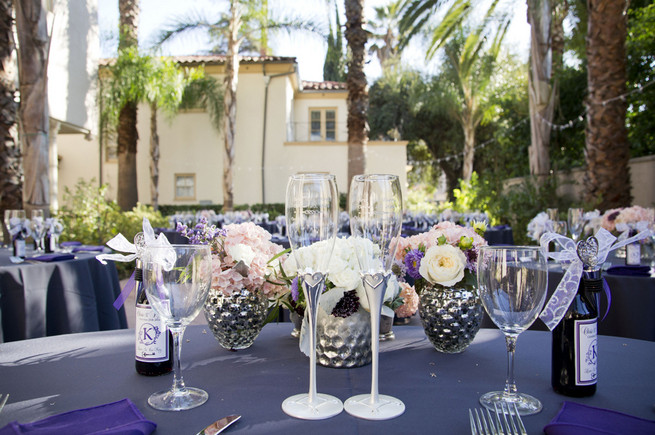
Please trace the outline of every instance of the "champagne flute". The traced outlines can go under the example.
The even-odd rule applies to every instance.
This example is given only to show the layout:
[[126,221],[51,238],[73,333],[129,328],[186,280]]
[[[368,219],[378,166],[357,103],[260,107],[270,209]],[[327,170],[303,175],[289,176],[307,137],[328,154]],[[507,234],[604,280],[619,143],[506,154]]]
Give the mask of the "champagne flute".
[[394,418],[402,414],[405,409],[404,403],[395,397],[378,394],[379,325],[382,305],[391,271],[391,266],[401,233],[403,207],[400,185],[397,175],[375,174],[373,175],[359,175],[352,178],[350,192],[350,223],[352,236],[358,238],[357,255],[360,265],[363,282],[370,309],[372,360],[371,394],[362,394],[351,397],[345,402],[344,407],[349,414],[361,418],[373,420],[381,420]]
[[32,230],[32,236],[34,239],[36,246],[36,252],[44,252],[44,239],[46,232],[46,228],[44,220],[44,211],[40,209],[36,209],[31,211],[31,215],[30,226]]
[[581,208],[568,208],[567,220],[569,231],[574,242],[577,242],[581,235],[584,228],[585,223],[584,216],[584,210]]
[[[338,225],[338,192],[334,175],[318,173],[316,174],[297,174],[290,177],[287,187],[286,198],[286,215],[287,235],[297,264],[298,274],[302,282],[302,289],[305,296],[310,353],[309,392],[292,396],[284,400],[281,407],[285,413],[293,417],[312,420],[324,419],[339,414],[343,409],[343,404],[337,397],[317,392],[316,385],[316,327],[318,303],[325,284],[329,261],[334,247]],[[311,256],[304,255],[315,242],[322,242],[320,255],[316,255],[318,265],[313,263]]]
[[175,411],[191,409],[201,405],[208,400],[208,393],[202,389],[186,386],[182,377],[180,362],[182,338],[186,327],[199,313],[207,297],[211,282],[212,262],[209,245],[185,245],[147,246],[144,253],[143,266],[143,283],[149,302],[153,308],[165,322],[172,334],[174,347],[174,375],[172,388],[152,394],[147,401],[153,408],[164,411]]
[[514,375],[514,356],[518,335],[526,329],[534,322],[542,308],[546,297],[548,274],[546,258],[538,247],[510,246],[482,246],[479,251],[477,277],[481,301],[490,318],[501,330],[505,336],[508,355],[508,369],[504,391],[493,391],[480,396],[480,403],[488,409],[495,410],[494,405],[504,402],[511,408],[515,404],[521,416],[539,413],[543,406],[537,398],[517,391]]

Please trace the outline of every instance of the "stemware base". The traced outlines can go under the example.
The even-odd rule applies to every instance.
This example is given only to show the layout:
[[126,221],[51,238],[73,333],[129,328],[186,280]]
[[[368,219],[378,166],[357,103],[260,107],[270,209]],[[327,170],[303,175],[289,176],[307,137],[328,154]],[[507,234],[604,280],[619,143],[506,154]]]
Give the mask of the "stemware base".
[[388,395],[378,395],[378,401],[374,402],[371,394],[362,394],[351,397],[345,402],[344,407],[347,413],[359,418],[371,420],[385,420],[394,418],[404,413],[405,407],[404,403],[400,400]]
[[202,389],[191,387],[185,387],[184,389],[176,391],[168,390],[158,392],[151,395],[148,400],[149,405],[156,409],[164,411],[178,411],[191,409],[199,406],[205,403],[208,399],[208,393]]
[[523,393],[518,393],[511,395],[509,395],[503,391],[494,391],[482,395],[479,400],[480,404],[491,411],[495,411],[494,403],[500,404],[500,402],[504,402],[512,406],[516,404],[519,414],[523,416],[537,414],[542,410],[542,403],[536,398],[530,395]]
[[313,403],[309,401],[309,394],[305,393],[295,395],[285,399],[282,405],[283,411],[290,416],[297,418],[309,420],[318,420],[330,418],[342,412],[343,408],[342,402],[337,398],[327,394],[317,393]]

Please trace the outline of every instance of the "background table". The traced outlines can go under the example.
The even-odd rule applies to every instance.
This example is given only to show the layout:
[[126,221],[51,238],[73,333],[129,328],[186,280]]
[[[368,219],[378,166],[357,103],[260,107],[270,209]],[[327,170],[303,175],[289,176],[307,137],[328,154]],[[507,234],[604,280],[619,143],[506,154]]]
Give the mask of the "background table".
[[8,250],[3,250],[0,254],[0,342],[4,342],[69,333],[108,330],[127,327],[124,308],[117,312],[112,305],[121,290],[116,268],[112,261],[104,265],[95,259],[96,253],[77,253],[74,260],[40,263],[25,262],[18,264],[11,263]]
[[[232,353],[220,347],[206,326],[190,326],[186,332],[182,352],[184,378],[188,386],[200,386],[209,392],[209,401],[199,408],[182,412],[158,412],[147,405],[148,394],[171,386],[172,375],[151,378],[139,376],[134,369],[134,330],[125,330],[56,336],[0,345],[1,392],[10,394],[9,401],[0,415],[0,427],[13,420],[27,422],[62,412],[130,398],[147,418],[159,424],[156,434],[192,434],[221,417],[231,414],[241,414],[242,418],[226,434],[261,434],[284,433],[338,434],[423,433],[470,434],[467,409],[477,407],[479,395],[503,387],[506,370],[505,340],[498,330],[481,330],[472,345],[462,354],[448,355],[437,352],[429,343],[421,328],[409,326],[394,327],[396,340],[381,343],[379,393],[392,395],[404,401],[407,411],[396,419],[379,422],[357,419],[344,412],[330,419],[319,421],[305,421],[288,417],[280,407],[285,397],[308,390],[309,359],[300,353],[296,339],[290,336],[292,324],[268,324],[252,348]],[[599,336],[599,384],[597,393],[590,398],[572,399],[555,394],[550,387],[550,334],[537,331],[527,331],[518,338],[516,373],[519,390],[532,394],[542,400],[544,408],[540,414],[523,418],[529,433],[537,435],[556,414],[565,399],[611,409],[655,420],[655,342]],[[318,391],[332,394],[345,401],[351,395],[370,392],[371,365],[354,369],[317,368]]]

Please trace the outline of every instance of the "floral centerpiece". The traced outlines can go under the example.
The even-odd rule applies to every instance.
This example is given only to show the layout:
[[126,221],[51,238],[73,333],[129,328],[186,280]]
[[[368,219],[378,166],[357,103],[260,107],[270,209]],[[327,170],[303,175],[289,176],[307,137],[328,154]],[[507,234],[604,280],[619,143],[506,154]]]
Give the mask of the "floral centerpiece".
[[632,230],[637,231],[641,231],[649,227],[655,220],[655,210],[651,208],[646,208],[636,205],[630,207],[610,209],[603,214],[601,220],[601,227],[612,233],[617,234]]
[[471,227],[465,227],[446,221],[433,226],[429,231],[402,239],[396,254],[395,272],[401,277],[413,282],[420,299],[419,311],[422,323],[428,337],[437,350],[449,353],[461,352],[468,346],[479,329],[483,311],[476,288],[477,261],[479,248],[487,244],[483,236],[487,224],[474,222]]
[[213,225],[208,225],[206,217],[201,217],[200,221],[192,228],[178,222],[177,231],[189,239],[191,244],[207,244],[211,246],[213,271],[211,289],[204,307],[205,316],[216,338],[223,347],[233,350],[242,349],[250,346],[257,336],[265,323],[271,301],[278,300],[289,291],[285,282],[275,279],[279,275],[280,261],[284,261],[286,253],[283,247],[271,241],[271,233],[251,222],[229,224],[220,229]]
[[[371,339],[368,302],[360,274],[360,268],[356,253],[357,249],[366,249],[372,251],[379,248],[367,239],[350,237],[336,239],[330,259],[324,292],[322,293],[317,312],[317,359],[320,364],[333,367],[352,367],[364,365],[371,361],[370,344]],[[304,296],[299,284],[296,256],[303,255],[303,264],[318,266],[318,256],[325,255],[324,251],[328,245],[328,241],[321,241],[301,250],[292,252],[283,264],[283,274],[290,283],[291,291],[285,304],[292,310],[303,315],[305,306]],[[395,276],[391,275],[385,295],[382,314],[393,317],[395,309],[407,315],[412,315],[412,304],[415,313],[417,304],[412,297],[413,289],[403,289],[403,293]],[[307,355],[309,351],[305,334],[301,332],[300,347]],[[374,245],[365,247],[360,244]]]

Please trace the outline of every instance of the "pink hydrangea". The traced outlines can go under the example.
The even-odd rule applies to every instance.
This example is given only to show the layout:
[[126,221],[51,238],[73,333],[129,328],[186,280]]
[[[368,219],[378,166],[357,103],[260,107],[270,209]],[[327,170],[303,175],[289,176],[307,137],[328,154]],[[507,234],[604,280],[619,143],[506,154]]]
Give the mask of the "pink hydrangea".
[[419,297],[414,288],[414,287],[404,282],[400,282],[401,290],[399,294],[399,297],[403,298],[404,303],[394,311],[396,315],[401,318],[405,317],[409,317],[415,314],[418,308],[419,301]]
[[616,224],[624,224],[633,225],[642,222],[653,223],[655,219],[655,211],[650,208],[645,208],[636,205],[631,207],[610,209],[604,213],[601,219],[601,227],[611,232],[616,232]]

